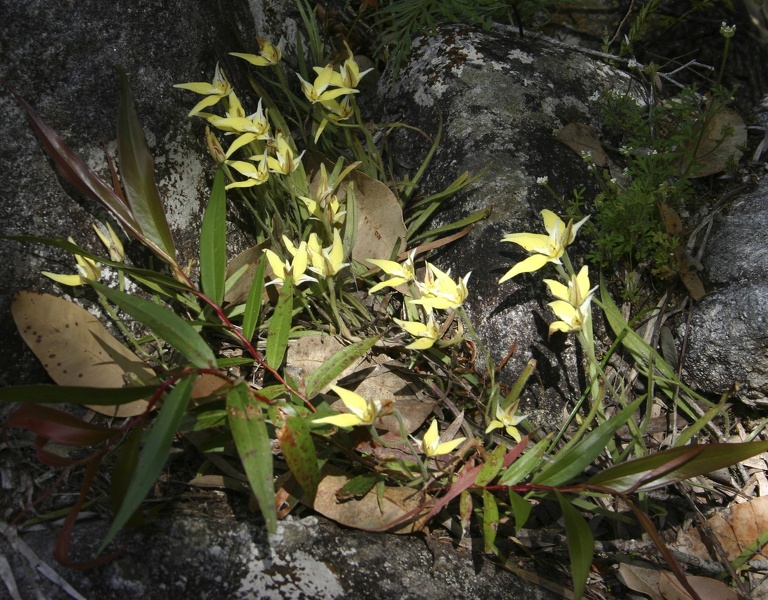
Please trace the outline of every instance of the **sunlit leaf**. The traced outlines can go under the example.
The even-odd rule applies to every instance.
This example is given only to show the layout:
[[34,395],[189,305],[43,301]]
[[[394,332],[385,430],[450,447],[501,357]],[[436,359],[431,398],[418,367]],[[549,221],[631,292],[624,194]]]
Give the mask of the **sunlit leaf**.
[[[504,471],[499,480],[499,485],[515,485],[524,479],[538,467],[549,443],[549,439],[546,438],[536,443],[533,448],[527,450]],[[525,436],[521,443],[526,443],[530,436]]]
[[316,493],[319,480],[319,469],[316,448],[310,430],[305,419],[300,417],[290,417],[285,420],[284,426],[277,431],[277,436],[280,443],[280,447],[291,472],[302,487],[308,502],[312,502]]
[[[590,479],[589,483],[624,493],[629,490],[648,491],[704,474],[735,464],[768,450],[768,441],[740,443],[718,443],[702,445],[691,445],[674,448],[626,462],[607,469]],[[683,459],[680,464],[675,464],[678,459]]]
[[277,520],[273,471],[272,449],[262,405],[253,395],[245,382],[241,382],[233,387],[227,395],[227,408],[233,437],[250,485],[266,523],[269,532],[275,533],[277,527]]
[[215,368],[216,364],[215,354],[188,321],[183,319],[170,310],[153,302],[139,298],[95,282],[91,282],[94,288],[131,316],[147,326],[157,335],[175,348],[196,367],[205,369]]
[[551,486],[558,486],[568,482],[583,472],[605,449],[609,441],[618,429],[622,427],[644,401],[644,398],[638,398],[613,417],[601,424],[566,452],[558,453],[551,462],[532,478],[532,483]]
[[245,308],[243,315],[242,331],[245,339],[252,340],[258,322],[262,303],[262,297],[264,286],[266,260],[262,259],[259,263],[253,278],[247,298]]
[[222,303],[224,296],[224,288],[226,269],[226,195],[224,187],[224,175],[222,170],[217,170],[214,180],[209,202],[204,214],[200,234],[200,278],[203,292],[218,305]]
[[491,453],[485,463],[482,467],[475,482],[475,486],[484,486],[491,482],[496,477],[503,465],[506,452],[506,445],[501,442]]
[[292,275],[287,274],[280,289],[277,303],[270,319],[265,354],[268,365],[275,369],[279,368],[283,360],[288,344],[292,318],[293,296],[294,283]]
[[126,76],[121,71],[121,99],[118,117],[117,134],[120,172],[131,213],[142,233],[164,256],[170,262],[175,263],[176,255],[174,243],[167,223],[164,208],[154,178],[154,159],[148,145],[141,125],[136,114],[134,103]]
[[499,514],[498,505],[495,498],[491,492],[487,490],[483,490],[483,507],[482,520],[484,547],[484,553],[491,553],[495,545],[495,541],[499,522]]
[[168,456],[179,425],[186,411],[195,379],[194,374],[178,382],[172,391],[164,400],[156,418],[147,436],[146,441],[139,455],[135,471],[119,509],[107,534],[100,548],[99,553],[109,544],[128,521],[143,501],[162,471]]

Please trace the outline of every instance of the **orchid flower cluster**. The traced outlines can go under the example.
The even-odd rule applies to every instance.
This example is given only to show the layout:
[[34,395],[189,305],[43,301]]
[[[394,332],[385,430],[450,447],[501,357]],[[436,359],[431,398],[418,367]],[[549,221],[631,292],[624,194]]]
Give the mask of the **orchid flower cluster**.
[[393,319],[400,327],[414,337],[415,341],[407,345],[407,349],[424,350],[431,348],[440,338],[440,329],[435,318],[435,310],[459,310],[468,296],[467,283],[471,274],[467,273],[464,277],[454,281],[450,275],[450,270],[446,272],[426,261],[423,279],[417,279],[414,261],[416,252],[412,252],[408,258],[402,263],[386,260],[370,259],[366,261],[378,267],[390,277],[373,286],[369,291],[373,293],[387,287],[397,288],[398,286],[414,284],[418,296],[407,301],[407,305],[422,306],[422,320],[409,320]]

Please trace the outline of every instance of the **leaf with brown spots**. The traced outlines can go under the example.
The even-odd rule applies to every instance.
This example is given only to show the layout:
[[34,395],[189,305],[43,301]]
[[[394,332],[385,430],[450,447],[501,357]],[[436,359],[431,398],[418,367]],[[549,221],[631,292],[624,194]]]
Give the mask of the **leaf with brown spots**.
[[[133,381],[146,382],[154,377],[154,373],[135,355],[110,334],[98,319],[82,308],[68,301],[51,295],[22,291],[17,294],[11,306],[12,316],[23,339],[41,362],[52,379],[59,385],[102,388],[120,388]],[[117,406],[101,405],[87,405],[93,410],[110,416],[127,417],[143,413],[148,405],[144,399]]]

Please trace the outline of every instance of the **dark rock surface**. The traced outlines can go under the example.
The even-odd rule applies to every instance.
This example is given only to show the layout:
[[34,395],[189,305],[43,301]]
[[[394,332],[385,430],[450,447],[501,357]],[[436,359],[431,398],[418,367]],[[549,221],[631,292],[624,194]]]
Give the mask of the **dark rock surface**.
[[[476,562],[469,551],[453,548],[449,542],[432,542],[430,548],[422,537],[376,534],[344,529],[317,517],[291,518],[280,522],[276,535],[267,537],[259,523],[213,516],[188,514],[178,511],[161,515],[146,527],[121,534],[123,554],[108,565],[87,571],[71,571],[58,566],[51,557],[53,531],[46,529],[22,535],[23,540],[41,561],[55,567],[62,577],[82,598],[124,600],[170,600],[181,598],[208,600],[387,598],[438,600],[461,598],[484,598],[544,600],[559,597],[523,581],[480,557]],[[0,535],[0,551],[7,555],[13,570],[26,585],[24,599],[33,597],[31,591],[37,590],[52,600],[78,598],[65,591],[62,584],[41,576],[29,577],[30,560],[10,550],[10,544]],[[78,524],[75,540],[80,551],[96,548],[110,525],[105,520],[92,520]],[[19,547],[11,534],[12,543]]]
[[751,404],[768,406],[768,253],[764,233],[768,224],[768,183],[764,178],[756,190],[737,199],[715,227],[706,249],[704,260],[705,273],[711,292],[695,308],[691,321],[688,357],[685,364],[686,373],[698,388],[716,393],[724,393],[737,381],[742,387],[739,396]]

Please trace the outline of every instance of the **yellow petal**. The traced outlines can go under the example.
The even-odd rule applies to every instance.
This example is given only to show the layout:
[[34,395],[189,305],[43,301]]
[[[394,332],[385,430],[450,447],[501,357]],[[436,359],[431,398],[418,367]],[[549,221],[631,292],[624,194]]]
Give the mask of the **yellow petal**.
[[330,424],[339,427],[352,427],[364,424],[362,420],[356,415],[348,413],[342,413],[337,415],[322,418],[314,420],[313,423]]
[[364,417],[370,410],[369,404],[367,400],[353,391],[347,390],[338,386],[332,386],[331,389],[337,393],[347,408],[359,417]]
[[45,276],[59,283],[70,286],[78,286],[86,284],[87,282],[84,278],[77,274],[67,275],[52,273],[53,272],[42,271],[41,273]]
[[553,259],[543,254],[535,254],[531,256],[513,266],[499,281],[499,284],[522,273],[533,272],[541,268]]
[[437,446],[434,451],[434,456],[437,456],[450,453],[459,446],[466,440],[466,437],[460,437],[450,441],[442,443]]
[[547,253],[550,239],[548,235],[529,233],[516,233],[514,234],[507,234],[502,239],[503,242],[511,242],[519,245],[529,252],[534,252]]
[[569,300],[569,291],[567,287],[558,281],[549,279],[544,279],[544,281],[548,286],[552,295],[559,299],[567,301]]

